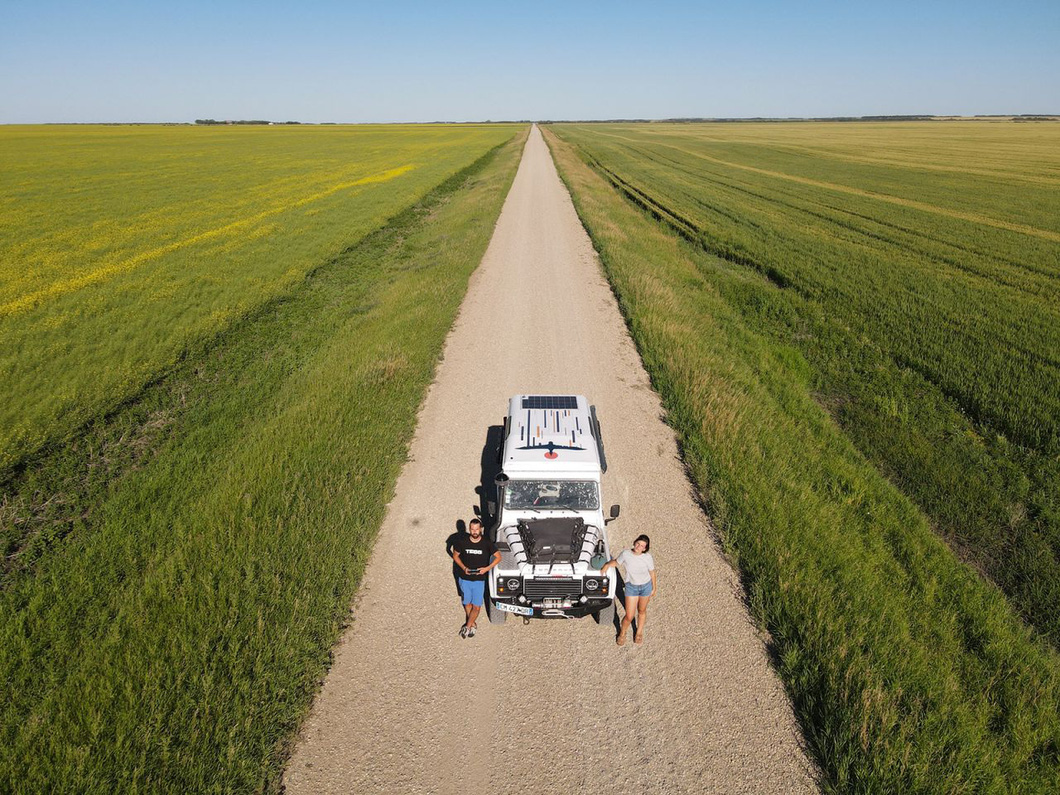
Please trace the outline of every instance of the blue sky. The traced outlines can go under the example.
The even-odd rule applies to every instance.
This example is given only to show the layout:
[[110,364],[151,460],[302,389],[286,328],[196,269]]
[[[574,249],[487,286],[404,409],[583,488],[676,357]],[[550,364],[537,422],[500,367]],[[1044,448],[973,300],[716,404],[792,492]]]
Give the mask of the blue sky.
[[138,121],[189,121],[199,118],[361,122],[510,119],[801,116],[916,114],[1060,113],[1060,1],[969,2],[697,2],[536,2],[513,4],[474,2],[244,2],[190,0],[170,7],[142,2],[5,2],[0,33],[0,123]]

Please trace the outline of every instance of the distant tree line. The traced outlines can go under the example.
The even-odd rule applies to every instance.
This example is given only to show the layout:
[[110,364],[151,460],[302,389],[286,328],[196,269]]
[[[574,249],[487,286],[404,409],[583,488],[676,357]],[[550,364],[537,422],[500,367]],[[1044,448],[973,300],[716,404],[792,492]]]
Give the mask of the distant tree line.
[[267,120],[226,120],[204,119],[195,119],[195,125],[268,125],[275,124],[296,125],[302,123],[297,121],[274,122]]

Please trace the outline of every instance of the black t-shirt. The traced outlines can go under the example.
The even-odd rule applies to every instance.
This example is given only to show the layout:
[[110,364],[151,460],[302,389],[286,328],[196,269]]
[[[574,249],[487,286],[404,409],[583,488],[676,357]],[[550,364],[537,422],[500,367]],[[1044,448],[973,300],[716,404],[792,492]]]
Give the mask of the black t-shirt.
[[[483,569],[491,564],[496,549],[494,543],[483,535],[477,543],[472,540],[469,535],[465,534],[453,546],[454,550],[459,553],[460,559],[468,569]],[[476,575],[467,574],[457,566],[457,576],[466,580],[484,580],[487,576],[487,572]]]

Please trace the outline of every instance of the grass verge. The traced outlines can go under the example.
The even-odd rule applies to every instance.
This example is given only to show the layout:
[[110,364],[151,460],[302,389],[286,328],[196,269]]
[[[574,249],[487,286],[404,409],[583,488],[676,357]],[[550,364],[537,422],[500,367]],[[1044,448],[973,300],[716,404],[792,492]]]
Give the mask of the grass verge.
[[932,531],[919,511],[864,458],[812,397],[810,371],[799,352],[756,331],[703,276],[704,269],[726,264],[684,239],[621,196],[569,146],[545,131],[556,162],[603,263],[635,341],[680,440],[684,458],[741,573],[754,615],[771,634],[782,676],[811,747],[827,777],[824,787],[833,792],[1052,792],[1060,775],[1060,658],[1052,648],[1034,638],[1000,594],[964,565]]
[[75,451],[54,453],[8,484],[6,503],[42,520],[20,548],[31,553],[7,572],[0,598],[0,673],[7,693],[0,711],[0,789],[12,791],[249,791],[276,789],[289,742],[325,670],[406,451],[422,399],[471,273],[482,258],[521,154],[522,133],[455,176],[353,248],[312,272],[302,287],[262,308],[87,432]]

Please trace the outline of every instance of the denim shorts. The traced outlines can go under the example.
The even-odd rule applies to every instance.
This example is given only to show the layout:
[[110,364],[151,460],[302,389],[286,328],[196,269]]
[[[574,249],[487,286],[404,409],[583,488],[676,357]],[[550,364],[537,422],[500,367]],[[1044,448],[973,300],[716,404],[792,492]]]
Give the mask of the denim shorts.
[[484,600],[485,580],[479,580],[475,581],[458,578],[460,590],[462,595],[462,604],[483,607]]
[[630,583],[625,583],[625,596],[629,597],[633,596],[638,597],[642,597],[651,596],[653,591],[652,583],[650,581],[641,585],[637,585]]

